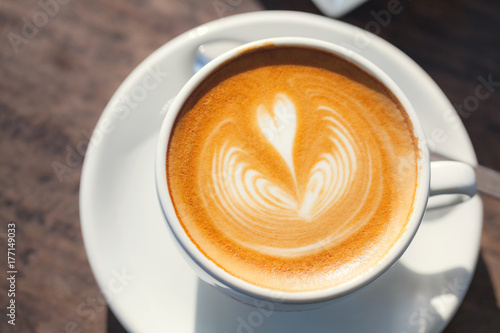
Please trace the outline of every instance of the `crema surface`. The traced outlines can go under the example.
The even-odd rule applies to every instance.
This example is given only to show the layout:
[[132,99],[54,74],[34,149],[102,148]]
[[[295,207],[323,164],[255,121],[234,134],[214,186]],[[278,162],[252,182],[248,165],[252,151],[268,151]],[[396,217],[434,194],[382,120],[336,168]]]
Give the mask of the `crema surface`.
[[256,285],[280,291],[312,291],[338,285],[364,273],[383,258],[403,233],[412,211],[418,175],[418,148],[411,124],[401,105],[383,85],[357,67],[337,57],[321,51],[306,48],[269,46],[263,49],[248,50],[235,59],[221,66],[195,89],[179,114],[173,129],[168,149],[166,170],[169,189],[178,218],[191,239],[208,258],[231,274]]

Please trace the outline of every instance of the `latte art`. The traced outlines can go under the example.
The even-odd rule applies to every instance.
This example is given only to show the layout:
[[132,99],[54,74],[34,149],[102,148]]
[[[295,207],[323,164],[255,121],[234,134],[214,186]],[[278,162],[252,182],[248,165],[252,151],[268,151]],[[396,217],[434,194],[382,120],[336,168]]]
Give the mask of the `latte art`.
[[[384,257],[404,231],[412,210],[418,175],[417,169],[418,149],[411,124],[400,104],[384,86],[357,67],[331,54],[311,49],[295,47],[269,47],[255,52],[249,51],[222,66],[197,87],[179,113],[170,138],[166,167],[168,184],[177,215],[187,234],[205,256],[229,273],[258,286],[284,291],[306,291],[322,289],[341,284],[367,271]],[[402,174],[397,168],[401,159],[411,162]]]
[[[293,153],[297,123],[295,105],[285,94],[276,94],[272,113],[263,104],[256,109],[256,118],[261,132],[260,140],[267,139],[275,149],[277,154],[276,159],[282,159],[293,182],[291,189],[281,184],[280,179],[274,179],[256,165],[257,157],[246,153],[243,148],[235,146],[225,139],[225,125],[231,123],[231,119],[227,119],[214,129],[206,143],[207,147],[219,141],[224,143],[213,152],[210,174],[210,179],[201,176],[199,185],[207,207],[217,207],[224,218],[219,220],[219,229],[229,237],[241,245],[263,253],[285,256],[300,256],[313,252],[317,249],[337,243],[363,225],[362,223],[348,224],[351,219],[347,218],[337,225],[322,227],[318,222],[332,223],[325,215],[336,213],[334,209],[347,194],[352,185],[357,169],[357,154],[367,155],[361,162],[369,164],[362,167],[370,172],[359,195],[361,200],[367,195],[371,186],[371,161],[370,152],[362,147],[340,115],[327,106],[320,106],[314,112],[318,113],[323,126],[318,129],[330,144],[324,152],[320,151],[311,156],[313,163],[303,184],[299,184],[294,166]],[[292,225],[296,226],[301,223],[305,225],[293,229],[278,240],[274,239],[276,234]],[[297,242],[298,237],[305,238],[305,242]],[[258,236],[249,242],[249,235]],[[208,186],[209,193],[202,190]],[[327,227],[330,234],[324,234]]]

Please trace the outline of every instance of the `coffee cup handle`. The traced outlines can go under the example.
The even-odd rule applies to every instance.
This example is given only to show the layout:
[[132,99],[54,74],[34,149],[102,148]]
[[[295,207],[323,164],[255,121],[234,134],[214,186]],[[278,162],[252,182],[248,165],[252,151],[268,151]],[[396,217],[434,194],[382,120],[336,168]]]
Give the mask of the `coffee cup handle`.
[[[448,195],[428,203],[430,203],[431,208],[446,206],[462,202],[467,199],[473,197],[476,193],[476,175],[474,169],[469,165],[461,162],[453,161],[433,161],[430,166],[431,174],[429,197]],[[454,196],[447,196],[449,195],[456,195]]]

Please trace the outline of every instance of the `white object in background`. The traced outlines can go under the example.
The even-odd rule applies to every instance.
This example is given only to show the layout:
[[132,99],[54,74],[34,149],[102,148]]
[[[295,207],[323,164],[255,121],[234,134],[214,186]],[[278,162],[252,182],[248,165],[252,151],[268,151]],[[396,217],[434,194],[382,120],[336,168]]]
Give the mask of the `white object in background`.
[[326,15],[334,17],[339,17],[347,13],[366,1],[367,0],[312,0],[319,9]]

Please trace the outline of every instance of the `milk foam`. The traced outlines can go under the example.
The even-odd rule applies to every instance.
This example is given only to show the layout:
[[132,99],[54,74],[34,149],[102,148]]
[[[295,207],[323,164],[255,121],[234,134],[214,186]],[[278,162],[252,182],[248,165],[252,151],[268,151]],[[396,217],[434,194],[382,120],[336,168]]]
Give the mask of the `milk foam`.
[[[342,199],[351,184],[357,168],[357,161],[355,152],[361,149],[349,127],[344,123],[341,116],[331,108],[326,106],[319,106],[317,111],[326,111],[326,116],[322,117],[324,134],[331,142],[331,149],[318,154],[309,173],[309,178],[303,187],[306,191],[300,192],[293,159],[293,146],[301,142],[295,142],[297,122],[295,106],[286,94],[278,93],[275,99],[272,113],[263,104],[259,105],[256,111],[258,127],[264,136],[272,145],[286,164],[295,184],[295,193],[290,193],[265,174],[255,169],[245,150],[226,141],[213,152],[210,187],[214,189],[208,193],[202,190],[208,185],[204,182],[200,182],[200,192],[210,196],[204,198],[207,203],[215,203],[224,214],[226,223],[234,224],[229,228],[220,227],[222,231],[238,229],[247,229],[255,233],[275,233],[286,226],[287,220],[299,220],[305,224],[318,219],[330,211],[337,202]],[[243,232],[239,234],[226,234],[241,245],[266,254],[286,256],[302,256],[321,248],[343,240],[328,234],[319,239],[315,239],[306,245],[294,246],[288,242],[282,247],[271,247],[245,241],[239,237],[247,235]],[[209,138],[218,140],[225,134],[221,130],[223,124],[232,120],[227,119],[214,129]],[[343,233],[348,234],[363,225],[359,224],[351,224]],[[363,204],[362,198],[366,196],[371,184],[369,180],[359,203]],[[207,140],[206,147],[213,144],[212,140]],[[366,169],[371,171],[371,166],[367,164]],[[370,154],[367,150],[368,162]]]
[[[417,177],[417,147],[411,125],[400,105],[383,86],[361,70],[332,56],[300,48],[283,49],[277,48],[240,59],[223,67],[225,74],[207,79],[194,93],[176,121],[167,154],[167,177],[175,209],[181,223],[191,239],[208,258],[231,274],[257,285],[278,290],[294,291],[317,290],[340,284],[366,271],[386,254],[403,232],[412,210]],[[397,169],[401,159],[411,162],[403,174]],[[254,63],[268,64],[254,67]]]

